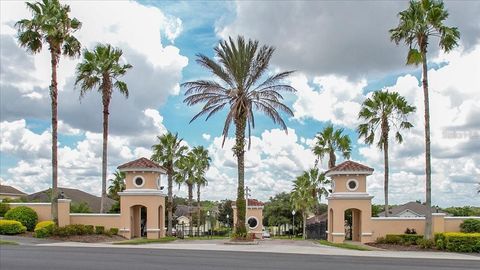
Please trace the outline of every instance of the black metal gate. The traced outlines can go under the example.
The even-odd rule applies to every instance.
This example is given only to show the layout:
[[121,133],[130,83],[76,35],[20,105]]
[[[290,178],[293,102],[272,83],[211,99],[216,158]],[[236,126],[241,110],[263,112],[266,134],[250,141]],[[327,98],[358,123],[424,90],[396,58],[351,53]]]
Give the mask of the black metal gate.
[[321,239],[326,240],[327,237],[326,232],[327,226],[327,221],[321,221],[321,222],[310,224],[306,226],[306,238],[309,239]]

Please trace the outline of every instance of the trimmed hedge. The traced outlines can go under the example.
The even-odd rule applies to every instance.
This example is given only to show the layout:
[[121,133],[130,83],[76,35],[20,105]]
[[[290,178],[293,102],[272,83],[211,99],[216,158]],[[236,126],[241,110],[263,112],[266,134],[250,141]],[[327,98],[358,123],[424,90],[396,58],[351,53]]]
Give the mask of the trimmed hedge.
[[35,237],[40,238],[44,238],[52,235],[55,228],[55,223],[52,221],[41,221],[43,222],[39,222],[35,227],[34,234]]
[[419,240],[419,239],[423,239],[423,235],[409,234],[388,234],[384,237],[386,238],[381,238],[377,239],[377,243],[395,244],[398,245],[416,245]]
[[38,220],[38,216],[36,212],[32,209],[28,207],[24,206],[20,206],[15,208],[8,210],[5,214],[4,218],[8,220],[15,220],[20,222],[25,226],[26,226],[28,231],[33,231]]
[[460,226],[461,232],[468,233],[480,233],[480,220],[478,219],[467,219],[463,221]]
[[3,217],[8,210],[10,210],[10,208],[9,204],[1,202],[0,203],[0,217]]
[[480,233],[440,233],[436,234],[434,239],[437,249],[450,251],[457,252],[480,252]]
[[95,226],[95,233],[98,234],[104,234],[105,232],[105,227],[103,226]]
[[25,232],[27,228],[20,222],[15,220],[0,220],[0,234],[5,235],[11,235],[23,233]]
[[118,235],[119,231],[119,229],[117,228],[110,228],[109,233],[109,234],[114,235]]

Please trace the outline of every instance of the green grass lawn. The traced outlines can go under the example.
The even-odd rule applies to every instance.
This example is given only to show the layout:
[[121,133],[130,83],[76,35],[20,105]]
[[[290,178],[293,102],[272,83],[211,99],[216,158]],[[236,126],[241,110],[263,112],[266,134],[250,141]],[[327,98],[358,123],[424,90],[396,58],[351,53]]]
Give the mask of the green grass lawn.
[[117,242],[112,243],[115,245],[139,245],[155,243],[166,243],[171,242],[177,240],[177,238],[175,237],[163,237],[165,238],[155,239],[139,238],[128,240]]
[[13,241],[1,240],[0,238],[0,245],[18,245],[18,243]]
[[294,237],[288,236],[273,236],[272,234],[271,239],[275,239],[290,240],[304,240],[301,236],[297,236],[293,238]]
[[356,250],[363,251],[369,251],[372,250],[367,247],[358,245],[357,245],[345,243],[332,243],[325,240],[319,240],[319,243],[323,245],[336,247],[340,248]]
[[187,236],[182,240],[216,240],[223,239],[227,239],[231,238],[227,236],[212,236],[208,237],[204,236],[198,237],[199,236],[187,237]]

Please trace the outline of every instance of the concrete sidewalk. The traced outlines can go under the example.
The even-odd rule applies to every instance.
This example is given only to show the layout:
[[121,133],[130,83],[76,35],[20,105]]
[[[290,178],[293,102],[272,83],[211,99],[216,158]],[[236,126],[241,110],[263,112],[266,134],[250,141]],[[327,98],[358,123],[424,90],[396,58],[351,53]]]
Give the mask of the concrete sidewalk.
[[89,243],[63,242],[39,244],[36,246],[85,247],[120,248],[151,249],[180,250],[200,250],[244,252],[280,253],[289,254],[300,254],[321,255],[344,256],[378,257],[403,258],[445,259],[454,260],[476,260],[480,261],[480,254],[466,254],[442,252],[426,252],[394,251],[361,251],[345,249],[321,245],[310,241],[290,241],[278,240],[262,241],[257,245],[241,246],[243,245],[224,245],[225,240],[197,240],[183,241],[179,240],[174,242],[168,243],[137,245],[113,245],[109,243]]

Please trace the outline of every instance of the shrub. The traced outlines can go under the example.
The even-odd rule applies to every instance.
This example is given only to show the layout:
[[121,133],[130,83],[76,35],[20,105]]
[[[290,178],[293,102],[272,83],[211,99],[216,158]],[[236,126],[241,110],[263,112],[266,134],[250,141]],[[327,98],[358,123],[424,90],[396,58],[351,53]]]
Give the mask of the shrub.
[[64,237],[69,236],[69,232],[66,227],[55,227],[53,231],[53,235],[59,236],[60,237]]
[[1,234],[6,235],[11,235],[23,233],[26,231],[26,227],[20,222],[15,220],[0,220],[0,236]]
[[430,239],[427,240],[427,239],[420,238],[416,240],[416,245],[420,247],[421,248],[426,249],[430,249],[434,247],[435,245],[435,244],[434,240]]
[[378,244],[386,244],[386,240],[385,237],[378,237],[375,242]]
[[413,228],[409,229],[411,228],[407,228],[404,233],[405,234],[415,234],[413,235],[417,234],[416,230]]
[[480,233],[444,233],[440,234],[435,234],[435,243],[437,244],[437,248],[444,250],[456,252],[480,252]]
[[112,235],[118,235],[119,229],[117,228],[110,228],[109,233]]
[[468,233],[480,233],[480,220],[476,219],[467,219],[463,221],[460,226],[461,232]]
[[20,222],[25,226],[26,226],[28,231],[33,231],[38,220],[38,217],[36,212],[32,209],[28,207],[24,206],[20,206],[15,208],[8,210],[5,214],[4,218],[8,220],[16,220]]
[[386,244],[405,245],[416,245],[417,240],[423,238],[423,235],[409,234],[387,234],[384,241]]
[[98,234],[104,234],[105,232],[105,227],[103,226],[95,226],[95,233]]
[[8,210],[10,210],[10,208],[9,204],[1,202],[0,203],[0,217],[3,217]]
[[34,232],[35,232],[34,236],[38,238],[44,238],[52,235],[55,227],[55,223],[52,221],[43,221],[36,224]]
[[93,225],[85,225],[86,233],[87,234],[93,234],[95,233],[95,229]]

